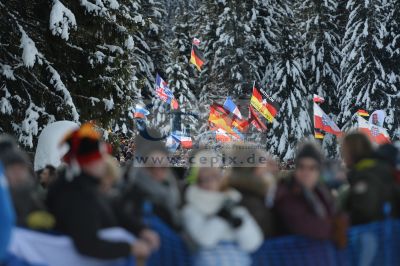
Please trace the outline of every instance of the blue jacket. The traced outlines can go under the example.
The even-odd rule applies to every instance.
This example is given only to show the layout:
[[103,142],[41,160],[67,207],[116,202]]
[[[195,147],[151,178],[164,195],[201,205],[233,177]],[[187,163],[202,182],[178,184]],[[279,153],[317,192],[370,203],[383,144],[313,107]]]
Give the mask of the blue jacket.
[[8,189],[7,181],[4,175],[4,170],[2,165],[0,163],[0,222],[0,261],[3,260],[6,253],[10,238],[12,228],[14,224],[14,212]]

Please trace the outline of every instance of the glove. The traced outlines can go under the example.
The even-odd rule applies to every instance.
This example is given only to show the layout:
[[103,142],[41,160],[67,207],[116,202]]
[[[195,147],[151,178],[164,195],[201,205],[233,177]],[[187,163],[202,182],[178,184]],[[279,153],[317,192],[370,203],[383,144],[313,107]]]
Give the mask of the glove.
[[237,228],[241,226],[243,222],[242,218],[235,216],[232,212],[232,211],[236,204],[235,203],[231,201],[226,201],[228,202],[225,202],[220,210],[217,214],[217,215],[227,221],[233,228]]

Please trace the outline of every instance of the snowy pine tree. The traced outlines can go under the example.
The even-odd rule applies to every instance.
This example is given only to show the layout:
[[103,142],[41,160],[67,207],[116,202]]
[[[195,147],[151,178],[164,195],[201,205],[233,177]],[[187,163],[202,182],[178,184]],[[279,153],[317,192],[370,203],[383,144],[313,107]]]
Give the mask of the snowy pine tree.
[[280,110],[277,115],[276,122],[268,133],[268,139],[267,144],[271,153],[279,156],[285,160],[293,159],[297,143],[303,138],[312,133],[312,126],[310,117],[312,105],[310,94],[306,83],[302,59],[303,54],[302,51],[303,41],[299,27],[298,14],[294,13],[298,10],[292,1],[283,1],[279,6],[277,17],[278,26],[280,30],[277,36],[278,45],[276,54],[274,56],[274,74],[271,87],[272,97],[276,99],[280,104]]
[[381,109],[385,110],[387,114],[386,125],[392,135],[399,125],[398,115],[399,97],[399,70],[396,64],[393,64],[393,53],[389,48],[395,40],[395,36],[389,31],[393,16],[394,4],[398,1],[376,0],[372,1],[356,0],[351,0],[346,3],[349,15],[343,40],[343,58],[340,66],[341,70],[341,81],[339,87],[339,97],[341,112],[340,118],[343,123],[349,120],[358,109],[365,109],[371,112],[377,109]]

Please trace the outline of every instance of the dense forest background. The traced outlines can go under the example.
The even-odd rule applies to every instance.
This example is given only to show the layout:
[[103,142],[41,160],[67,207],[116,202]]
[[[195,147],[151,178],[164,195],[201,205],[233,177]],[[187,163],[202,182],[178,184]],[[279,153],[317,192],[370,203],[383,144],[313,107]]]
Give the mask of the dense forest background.
[[[8,132],[17,136],[22,145],[32,149],[42,128],[48,123],[58,120],[86,121],[93,120],[103,129],[118,128],[128,133],[135,131],[130,109],[137,103],[153,103],[149,123],[164,133],[171,130],[169,107],[158,100],[154,93],[155,76],[157,72],[168,81],[180,105],[180,111],[197,113],[200,120],[207,118],[209,105],[214,101],[222,102],[225,96],[232,96],[246,117],[248,111],[245,103],[250,97],[254,81],[280,103],[281,108],[274,124],[269,124],[267,133],[254,133],[256,139],[265,143],[268,150],[284,159],[290,159],[299,139],[313,135],[312,114],[312,96],[315,92],[327,100],[321,107],[333,117],[340,127],[350,128],[353,115],[360,108],[370,112],[382,108],[387,114],[385,125],[393,139],[400,139],[400,1],[390,0],[202,0],[0,0],[0,132]],[[202,40],[200,47],[207,61],[201,73],[189,63],[192,37]],[[192,116],[185,116],[181,120],[194,137],[208,130],[205,122],[200,122]],[[336,152],[336,142],[333,136],[326,136],[323,143],[329,155],[334,156]]]

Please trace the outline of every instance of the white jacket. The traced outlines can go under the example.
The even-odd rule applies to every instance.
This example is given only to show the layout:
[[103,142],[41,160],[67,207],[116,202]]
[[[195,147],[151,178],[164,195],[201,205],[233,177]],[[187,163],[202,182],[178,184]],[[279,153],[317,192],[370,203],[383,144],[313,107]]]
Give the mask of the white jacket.
[[254,252],[259,248],[263,241],[263,235],[261,230],[253,218],[244,207],[234,207],[233,211],[235,215],[242,218],[242,225],[235,229],[224,219],[216,215],[219,211],[226,200],[232,200],[238,203],[241,199],[241,195],[235,190],[230,190],[226,192],[216,192],[204,190],[196,186],[190,186],[185,194],[187,203],[182,212],[184,228],[191,238],[202,248],[212,248],[217,246],[221,242],[235,242],[244,252]]

